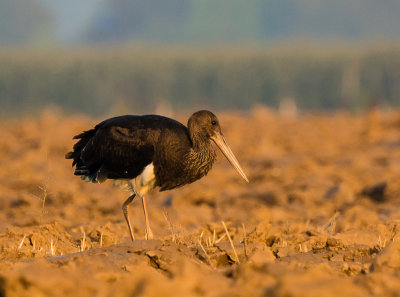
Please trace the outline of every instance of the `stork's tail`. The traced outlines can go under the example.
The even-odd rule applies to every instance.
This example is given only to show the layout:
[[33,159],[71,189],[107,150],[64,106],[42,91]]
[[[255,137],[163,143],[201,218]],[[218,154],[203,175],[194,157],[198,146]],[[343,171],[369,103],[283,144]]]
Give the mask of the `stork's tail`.
[[80,139],[73,147],[73,151],[66,153],[65,156],[66,159],[73,159],[72,166],[76,166],[74,174],[81,176],[82,179],[86,181],[99,182],[97,178],[97,169],[93,172],[82,162],[81,155],[82,151],[89,141],[94,135],[96,131],[94,128],[90,130],[86,131],[73,137],[73,139]]

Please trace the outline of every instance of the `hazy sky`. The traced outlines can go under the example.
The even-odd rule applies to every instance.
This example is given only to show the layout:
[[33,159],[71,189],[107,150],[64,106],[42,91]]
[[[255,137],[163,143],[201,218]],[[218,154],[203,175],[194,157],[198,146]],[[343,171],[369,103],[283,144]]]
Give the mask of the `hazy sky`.
[[68,42],[76,39],[82,30],[87,27],[92,19],[94,14],[99,8],[105,0],[38,0],[50,8],[54,14],[54,21],[56,26],[56,30],[59,37],[63,42]]
[[[400,0],[230,0],[73,0],[0,0],[0,43],[12,43],[16,40],[20,43],[60,42],[66,44],[121,42],[133,41],[148,42],[189,43],[242,42],[267,42],[281,40],[320,40],[324,41],[341,40],[375,40],[400,39]],[[44,23],[42,16],[49,16]]]

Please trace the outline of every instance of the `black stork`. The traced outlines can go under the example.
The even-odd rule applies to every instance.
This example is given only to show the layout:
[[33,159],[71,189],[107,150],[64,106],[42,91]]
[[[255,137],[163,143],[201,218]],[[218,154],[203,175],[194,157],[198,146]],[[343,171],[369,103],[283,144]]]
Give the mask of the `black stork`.
[[129,228],[131,239],[134,240],[134,236],[128,213],[128,206],[137,195],[141,198],[143,207],[146,225],[145,239],[154,238],[149,225],[145,195],[152,188],[159,187],[160,191],[173,189],[194,182],[207,174],[215,161],[216,155],[212,141],[217,145],[244,180],[249,181],[223,136],[217,117],[210,111],[203,110],[194,113],[189,119],[187,127],[175,120],[157,115],[128,115],[110,118],[100,123],[93,128],[72,138],[80,140],[73,146],[73,151],[66,154],[66,159],[73,159],[72,166],[76,165],[75,174],[80,176],[83,180],[101,184],[107,179],[113,179],[116,185],[129,190],[132,194],[123,204],[122,209]]

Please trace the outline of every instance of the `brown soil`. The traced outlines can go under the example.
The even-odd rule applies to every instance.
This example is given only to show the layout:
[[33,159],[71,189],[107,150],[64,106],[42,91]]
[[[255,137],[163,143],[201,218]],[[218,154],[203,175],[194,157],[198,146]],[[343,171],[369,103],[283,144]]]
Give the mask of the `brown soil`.
[[[305,115],[293,118],[282,116],[260,107],[245,115],[231,112],[221,114],[220,119],[225,135],[251,182],[247,185],[221,155],[208,176],[193,184],[168,192],[153,192],[148,195],[150,221],[156,240],[144,240],[144,219],[140,203],[136,200],[130,209],[137,239],[132,245],[120,206],[130,193],[115,189],[110,181],[101,185],[86,183],[74,176],[70,160],[65,160],[64,155],[73,145],[72,136],[96,123],[93,119],[45,113],[38,118],[3,121],[0,125],[0,296],[303,296],[397,296],[400,288],[400,114],[375,111],[359,116],[342,113],[330,115]],[[222,221],[226,223],[233,245],[228,241]]]

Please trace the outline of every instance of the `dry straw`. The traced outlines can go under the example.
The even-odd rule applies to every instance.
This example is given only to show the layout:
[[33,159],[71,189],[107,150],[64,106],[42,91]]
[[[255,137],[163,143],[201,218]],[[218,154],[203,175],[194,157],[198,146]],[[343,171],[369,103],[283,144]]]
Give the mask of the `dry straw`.
[[86,244],[86,237],[85,232],[82,226],[81,229],[82,234],[83,232],[83,237],[81,241],[80,252],[83,252],[85,250]]
[[26,235],[25,233],[18,247],[18,249],[21,249],[22,246],[26,237]]
[[213,262],[212,264],[211,259],[203,246],[201,242],[201,236],[199,240],[198,239],[198,244],[199,244],[207,259],[211,267],[214,269]]
[[227,236],[232,247],[234,254],[236,258],[236,261],[239,265],[240,263],[238,256],[236,252],[236,250],[233,243],[227,228],[224,222],[225,221],[222,221],[222,225],[224,226]]

